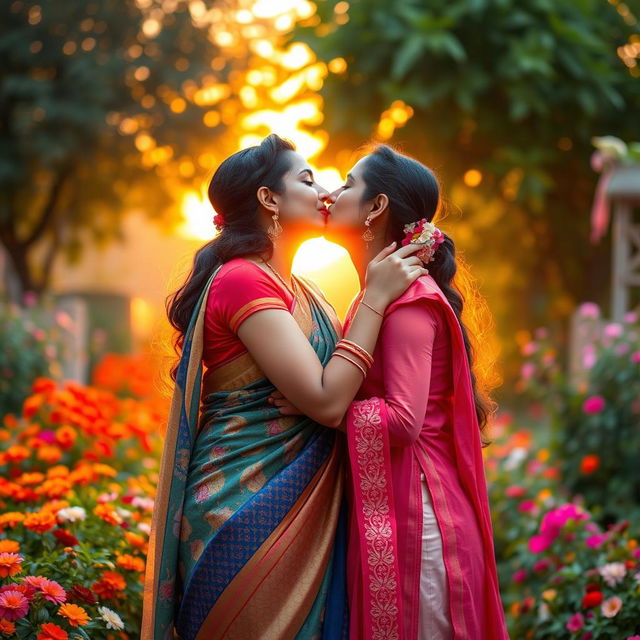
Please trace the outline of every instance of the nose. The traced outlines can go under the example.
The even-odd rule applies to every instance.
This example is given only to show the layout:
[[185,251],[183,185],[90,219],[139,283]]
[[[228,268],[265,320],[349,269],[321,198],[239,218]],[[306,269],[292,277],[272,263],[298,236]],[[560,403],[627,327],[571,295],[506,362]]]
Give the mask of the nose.
[[335,203],[341,189],[337,189],[329,194],[328,193],[327,201],[333,204]]
[[323,187],[319,184],[314,182],[314,186],[316,190],[318,195],[318,199],[324,202],[325,201],[330,197],[328,190]]

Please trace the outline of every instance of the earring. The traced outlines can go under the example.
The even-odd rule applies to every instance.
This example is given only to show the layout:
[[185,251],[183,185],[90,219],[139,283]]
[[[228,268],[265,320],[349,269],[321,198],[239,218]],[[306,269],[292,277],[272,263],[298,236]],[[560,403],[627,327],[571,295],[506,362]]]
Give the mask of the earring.
[[279,222],[279,216],[278,212],[273,214],[272,219],[273,220],[272,225],[268,228],[267,232],[269,237],[273,242],[280,236],[282,232],[282,228]]
[[375,235],[370,227],[371,223],[371,219],[367,218],[365,221],[366,231],[362,234],[362,238],[365,242],[368,249],[370,241],[371,242],[375,239]]

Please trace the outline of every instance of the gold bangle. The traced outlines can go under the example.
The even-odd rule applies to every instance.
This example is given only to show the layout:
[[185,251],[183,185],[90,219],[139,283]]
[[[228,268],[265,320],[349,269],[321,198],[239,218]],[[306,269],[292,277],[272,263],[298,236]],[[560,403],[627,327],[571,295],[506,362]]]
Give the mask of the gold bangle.
[[354,360],[345,354],[334,351],[333,355],[345,359],[359,369],[363,376],[363,378],[366,378],[367,372],[364,367]]
[[373,307],[364,301],[364,298],[361,302],[361,304],[368,308],[381,317],[384,318],[384,314],[382,313],[381,313]]
[[372,355],[362,347],[356,343],[348,339],[344,338],[337,343],[336,348],[342,348],[352,353],[362,359],[370,367],[374,364],[374,359]]

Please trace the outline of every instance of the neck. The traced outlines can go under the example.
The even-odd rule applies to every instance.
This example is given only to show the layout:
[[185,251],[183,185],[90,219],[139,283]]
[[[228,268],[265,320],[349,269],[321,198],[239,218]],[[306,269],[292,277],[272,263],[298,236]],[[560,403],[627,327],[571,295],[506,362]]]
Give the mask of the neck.
[[360,287],[362,290],[365,286],[366,273],[367,267],[370,262],[386,245],[383,238],[375,238],[367,248],[364,242],[360,239],[347,248],[358,275],[360,282]]
[[291,282],[292,264],[296,247],[293,242],[285,237],[287,233],[283,233],[276,241],[272,257],[267,261],[287,282]]

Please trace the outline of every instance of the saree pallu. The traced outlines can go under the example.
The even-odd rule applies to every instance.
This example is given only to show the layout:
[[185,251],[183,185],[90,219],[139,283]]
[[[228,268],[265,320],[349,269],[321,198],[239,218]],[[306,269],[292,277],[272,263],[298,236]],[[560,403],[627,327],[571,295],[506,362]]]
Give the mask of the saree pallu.
[[[442,538],[443,559],[447,574],[449,611],[454,640],[504,640],[508,638],[498,584],[489,506],[480,439],[469,366],[460,325],[451,306],[432,278],[422,278],[385,311],[387,315],[400,305],[425,300],[438,303],[443,313],[451,340],[452,373],[451,416],[452,457],[450,465],[443,465],[433,443],[424,437],[405,447],[390,447],[387,406],[382,396],[352,402],[347,415],[348,448],[353,489],[351,533],[348,563],[351,613],[350,633],[353,640],[413,640],[418,637],[422,532],[421,474],[426,478]],[[469,552],[477,546],[465,540],[465,535],[477,543],[478,557]]]
[[[287,639],[330,639],[347,637],[345,558],[346,554],[346,515],[343,503],[344,454],[341,435],[302,416],[284,416],[267,401],[274,389],[248,353],[214,371],[207,378],[205,391],[201,394],[203,325],[206,299],[213,275],[201,297],[185,337],[164,449],[147,564],[142,631],[142,640]],[[324,365],[332,355],[340,327],[324,300],[304,280],[297,279],[298,288],[304,293],[293,314]]]

